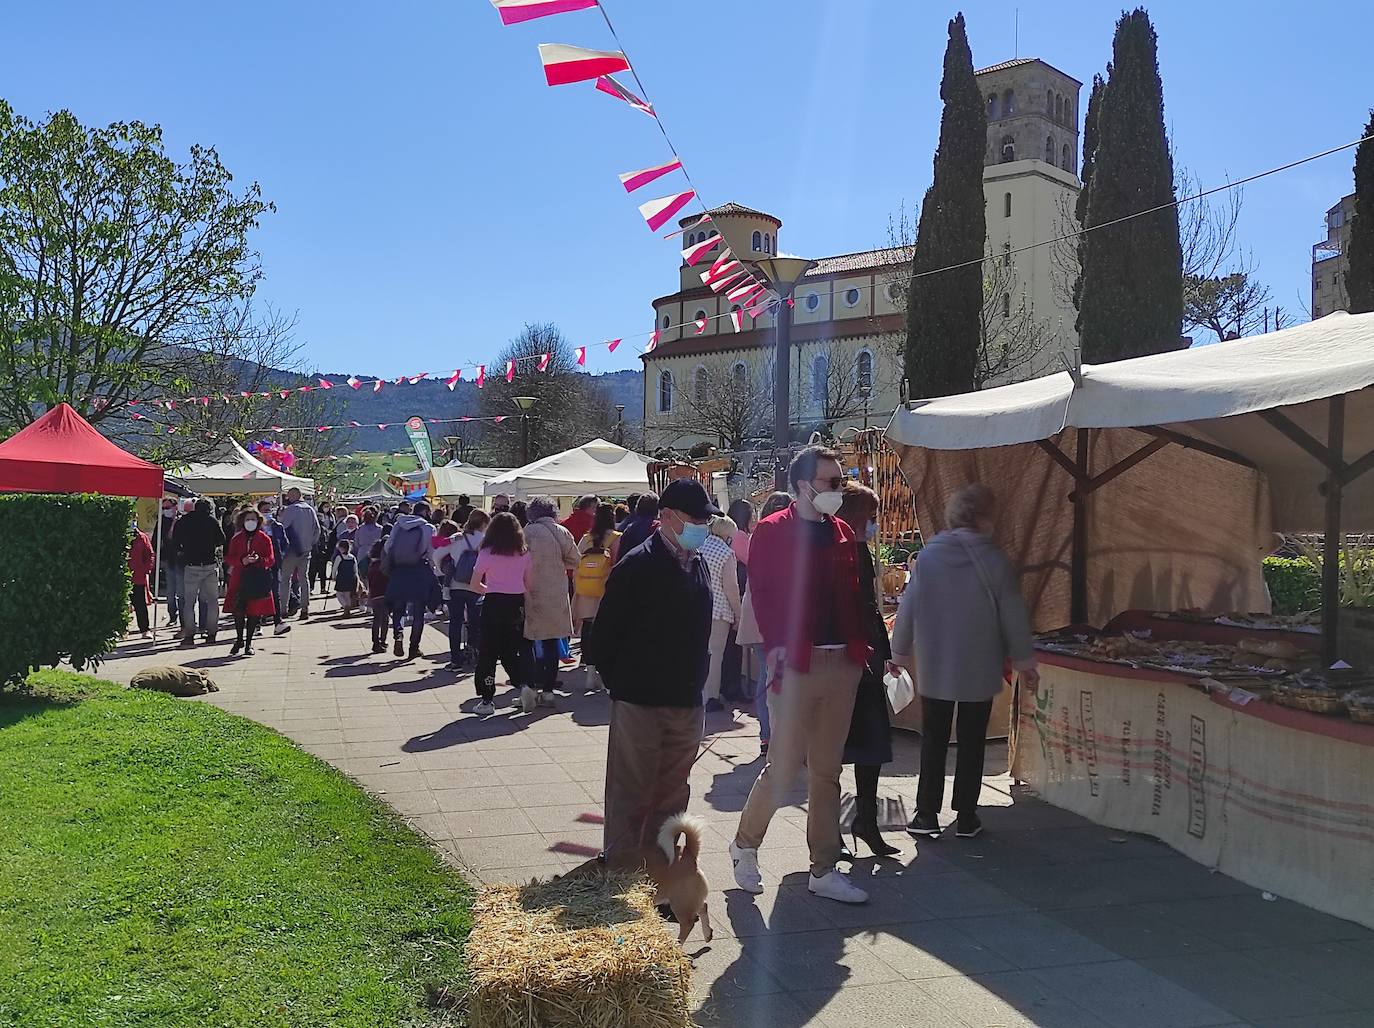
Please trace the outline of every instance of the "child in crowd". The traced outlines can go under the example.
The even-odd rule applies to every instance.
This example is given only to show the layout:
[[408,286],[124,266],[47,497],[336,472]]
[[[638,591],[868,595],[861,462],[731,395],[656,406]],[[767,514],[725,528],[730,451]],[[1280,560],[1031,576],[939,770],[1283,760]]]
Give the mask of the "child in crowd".
[[369,557],[367,577],[369,604],[372,614],[372,653],[383,653],[386,649],[387,630],[391,618],[386,598],[388,579],[381,559],[384,542],[380,541],[373,544]]
[[335,591],[341,608],[345,616],[351,615],[358,603],[358,565],[356,556],[352,552],[352,540],[344,539],[338,543],[338,555],[334,564]]

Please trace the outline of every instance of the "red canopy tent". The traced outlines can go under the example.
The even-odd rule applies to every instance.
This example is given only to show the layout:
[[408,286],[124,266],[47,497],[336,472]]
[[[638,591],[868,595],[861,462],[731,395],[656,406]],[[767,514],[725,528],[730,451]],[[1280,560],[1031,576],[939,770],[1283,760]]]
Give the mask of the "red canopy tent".
[[127,497],[160,497],[164,491],[163,468],[128,453],[102,436],[68,404],[61,403],[9,439],[0,443],[0,491],[45,492],[85,492]]

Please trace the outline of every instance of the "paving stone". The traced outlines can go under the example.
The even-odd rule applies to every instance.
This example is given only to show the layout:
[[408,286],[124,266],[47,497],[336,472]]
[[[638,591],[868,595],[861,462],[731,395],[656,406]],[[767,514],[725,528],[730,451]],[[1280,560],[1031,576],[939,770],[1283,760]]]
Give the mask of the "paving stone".
[[988,917],[964,918],[945,922],[958,928],[1007,960],[1011,966],[1023,969],[1116,960],[1120,955],[1089,939],[1070,927],[1039,913],[1002,913]]
[[1209,1002],[1204,998],[1135,962],[1120,961],[1041,969],[1030,973],[1048,987],[1065,996],[1116,1028],[1156,1028],[1163,1025],[1185,1028],[1223,1024],[1235,1020],[1235,1015]]

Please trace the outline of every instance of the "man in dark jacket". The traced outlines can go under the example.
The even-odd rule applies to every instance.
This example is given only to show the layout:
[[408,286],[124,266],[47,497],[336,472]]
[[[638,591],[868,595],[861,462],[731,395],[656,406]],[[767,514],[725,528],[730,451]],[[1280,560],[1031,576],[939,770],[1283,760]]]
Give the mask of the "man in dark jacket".
[[662,495],[660,529],[622,559],[610,572],[598,612],[594,661],[612,698],[605,795],[604,846],[606,853],[652,845],[666,819],[685,810],[690,796],[689,775],[703,734],[702,687],[707,674],[712,601],[707,567],[695,550],[706,537],[709,518],[720,513],[698,481],[684,479],[671,483]]
[[660,499],[656,493],[648,492],[638,498],[636,506],[624,523],[618,552],[623,557],[650,537],[657,530],[660,505]]
[[173,538],[177,557],[183,568],[183,581],[181,646],[194,647],[197,628],[196,610],[200,611],[200,628],[209,644],[214,642],[218,623],[218,552],[226,543],[224,532],[215,517],[212,502],[203,498],[196,501],[193,511],[178,520]]

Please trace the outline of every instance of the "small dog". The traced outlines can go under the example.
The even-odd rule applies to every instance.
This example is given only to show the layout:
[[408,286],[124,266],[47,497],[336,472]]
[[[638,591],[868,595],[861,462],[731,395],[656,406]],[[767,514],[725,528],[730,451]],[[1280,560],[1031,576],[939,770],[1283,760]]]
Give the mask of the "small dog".
[[[710,943],[712,936],[707,899],[711,887],[697,866],[704,824],[700,819],[682,813],[669,818],[660,831],[655,846],[614,856],[607,860],[596,857],[575,868],[565,877],[585,877],[612,872],[644,872],[657,886],[656,902],[670,907],[679,924],[679,944],[684,943],[699,917],[705,942]],[[676,842],[680,835],[684,840],[680,850]]]

